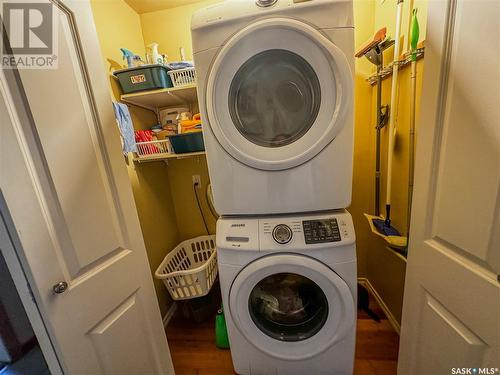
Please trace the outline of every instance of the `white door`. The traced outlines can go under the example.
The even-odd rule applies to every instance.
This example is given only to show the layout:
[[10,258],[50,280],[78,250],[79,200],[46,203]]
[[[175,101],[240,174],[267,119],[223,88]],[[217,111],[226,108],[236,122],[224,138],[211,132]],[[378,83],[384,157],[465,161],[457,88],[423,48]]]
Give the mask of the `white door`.
[[[231,316],[236,326],[248,341],[268,355],[285,360],[295,360],[311,358],[340,341],[353,332],[355,323],[355,309],[352,295],[346,282],[326,265],[317,260],[302,255],[280,254],[261,258],[249,264],[238,274],[230,288],[228,312]],[[279,309],[284,306],[284,310]]]
[[498,374],[500,365],[500,89],[498,21],[500,17],[500,1],[429,1],[429,7],[424,78],[416,166],[416,180],[404,301],[398,375],[445,374]]
[[271,18],[253,23],[237,33],[224,45],[213,63],[207,84],[207,113],[211,129],[219,142],[230,155],[251,167],[268,170],[280,170],[294,167],[310,160],[335,138],[344,125],[351,126],[347,121],[353,105],[353,79],[347,58],[341,50],[320,32],[309,25],[296,20],[280,18]]
[[108,80],[103,67],[89,1],[67,0],[55,3],[58,22],[58,70],[22,70],[18,72],[6,70],[1,73],[1,168],[0,185],[19,237],[25,266],[33,281],[31,286],[62,369],[66,374],[161,374],[174,373],[156,298],[134,201],[124,162],[109,95]]

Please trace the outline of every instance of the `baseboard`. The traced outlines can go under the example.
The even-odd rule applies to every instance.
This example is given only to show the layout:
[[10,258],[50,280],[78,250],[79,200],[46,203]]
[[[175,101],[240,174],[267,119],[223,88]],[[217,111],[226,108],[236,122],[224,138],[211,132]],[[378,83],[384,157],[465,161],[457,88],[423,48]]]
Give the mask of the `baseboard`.
[[166,328],[169,322],[173,316],[177,308],[177,306],[176,302],[173,302],[169,309],[167,311],[162,320],[163,324],[164,327]]
[[373,286],[368,279],[363,277],[359,277],[358,282],[366,288],[375,299],[387,317],[389,322],[396,332],[400,335],[400,324],[391,312],[388,307],[385,303],[380,295]]

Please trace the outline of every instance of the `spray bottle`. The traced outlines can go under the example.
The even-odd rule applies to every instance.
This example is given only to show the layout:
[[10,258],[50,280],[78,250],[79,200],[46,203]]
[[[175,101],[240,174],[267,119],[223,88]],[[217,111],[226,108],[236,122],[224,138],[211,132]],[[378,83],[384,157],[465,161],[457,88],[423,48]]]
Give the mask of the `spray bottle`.
[[146,47],[148,47],[150,51],[151,61],[152,64],[161,64],[163,63],[163,59],[161,55],[159,54],[158,49],[158,43],[153,42]]
[[134,65],[134,60],[135,54],[129,50],[128,50],[124,48],[120,48],[121,51],[123,55],[123,59],[127,61],[127,66],[128,68],[132,68],[136,65]]

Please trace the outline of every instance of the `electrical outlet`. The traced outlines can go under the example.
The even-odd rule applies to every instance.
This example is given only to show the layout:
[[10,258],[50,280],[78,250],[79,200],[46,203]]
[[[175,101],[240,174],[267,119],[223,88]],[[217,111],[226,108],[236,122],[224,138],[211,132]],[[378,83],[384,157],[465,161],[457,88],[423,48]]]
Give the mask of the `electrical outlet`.
[[201,179],[200,175],[192,175],[192,184],[194,185],[198,185],[199,188],[201,185]]

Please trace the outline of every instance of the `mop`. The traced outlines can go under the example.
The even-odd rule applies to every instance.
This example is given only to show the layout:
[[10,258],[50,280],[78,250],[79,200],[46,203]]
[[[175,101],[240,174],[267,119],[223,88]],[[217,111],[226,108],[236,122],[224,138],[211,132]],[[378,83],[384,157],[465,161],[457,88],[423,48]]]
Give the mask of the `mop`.
[[367,218],[371,228],[372,232],[384,238],[391,246],[398,247],[404,247],[406,240],[402,241],[400,236],[387,236],[379,232],[374,225],[374,220],[381,220],[380,213],[380,177],[381,173],[380,164],[381,130],[386,124],[389,114],[389,105],[381,106],[382,88],[382,77],[381,73],[383,68],[383,51],[394,44],[393,40],[386,36],[386,28],[384,27],[376,32],[372,39],[368,41],[356,52],[355,57],[360,58],[364,56],[372,63],[376,65],[377,69],[377,84],[376,127],[375,168],[375,192],[374,207],[375,215],[364,214]]
[[[373,218],[372,223],[372,231],[376,228],[376,233],[385,238],[389,245],[397,251],[405,256],[407,255],[408,241],[410,228],[411,210],[413,191],[414,176],[415,136],[415,113],[416,91],[416,73],[417,47],[419,36],[419,26],[417,16],[417,9],[412,10],[412,16],[410,30],[411,62],[411,88],[410,111],[409,136],[409,169],[408,192],[407,214],[406,237],[397,234],[387,235],[382,231],[378,230],[381,225],[385,231],[386,227],[385,220],[381,219]],[[378,225],[378,228],[375,224],[375,221]]]
[[385,218],[365,214],[369,222],[372,232],[382,237],[392,246],[400,248],[405,248],[407,241],[406,237],[401,236],[399,232],[391,225],[391,211],[392,173],[395,135],[395,112],[397,97],[397,92],[398,74],[399,68],[398,61],[400,53],[400,35],[403,6],[403,0],[398,0],[397,7],[396,30],[395,36],[394,57],[392,77],[391,96],[391,102],[390,104],[393,115],[390,116],[389,121],[388,162],[387,160],[388,169],[387,174],[386,199],[386,214]]
[[386,220],[376,218],[372,217],[371,223],[372,229],[375,233],[385,238],[389,245],[401,253],[406,256],[407,252],[409,234],[410,230],[412,199],[413,194],[414,172],[415,142],[415,113],[416,91],[416,69],[417,53],[419,34],[419,26],[417,16],[417,9],[412,10],[412,16],[410,30],[411,62],[411,89],[410,112],[409,135],[409,168],[408,191],[407,216],[406,233],[406,237],[401,236],[394,234],[390,235],[386,235],[390,221],[387,226]]

